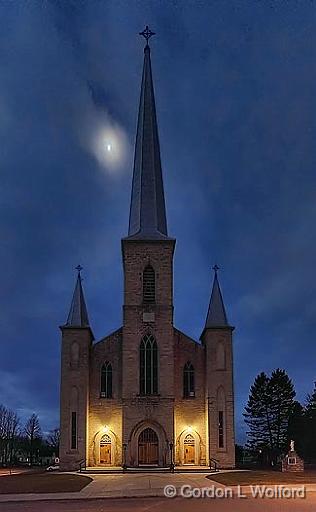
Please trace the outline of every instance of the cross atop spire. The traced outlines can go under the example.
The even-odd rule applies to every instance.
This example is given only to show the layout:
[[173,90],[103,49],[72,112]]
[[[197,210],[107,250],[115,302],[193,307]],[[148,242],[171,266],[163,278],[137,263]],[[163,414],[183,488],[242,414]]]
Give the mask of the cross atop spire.
[[89,321],[82,285],[81,271],[82,269],[81,264],[76,267],[77,272],[78,272],[76,284],[72,300],[71,305],[66,324],[67,327],[89,327]]
[[147,25],[143,31],[138,34],[142,36],[146,39],[146,46],[148,46],[148,42],[151,37],[155,35],[155,32],[151,31]]
[[155,34],[146,26],[145,30],[140,33],[146,40],[146,45],[144,49],[144,59],[137,128],[135,147],[133,176],[128,235],[128,239],[168,239],[164,192],[158,131],[151,63],[150,48],[148,44],[149,38]]

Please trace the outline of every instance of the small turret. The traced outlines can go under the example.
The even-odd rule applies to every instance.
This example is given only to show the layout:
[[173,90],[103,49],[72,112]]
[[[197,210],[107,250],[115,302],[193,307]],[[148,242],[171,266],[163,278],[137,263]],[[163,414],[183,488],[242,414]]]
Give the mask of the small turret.
[[234,425],[234,402],[233,369],[232,334],[234,328],[229,325],[222,295],[218,279],[218,272],[219,268],[216,264],[213,268],[214,272],[214,278],[209,306],[205,324],[201,337],[206,353],[206,405],[208,412],[209,438],[209,457],[218,460],[221,468],[231,468],[235,466]]
[[89,403],[89,379],[90,351],[94,337],[90,325],[82,286],[81,269],[80,264],[77,268],[78,274],[70,309],[66,323],[61,328],[62,333],[61,354],[61,393],[60,420],[61,430],[60,453],[60,464],[62,470],[77,470],[81,460],[85,460],[86,454],[87,423]]

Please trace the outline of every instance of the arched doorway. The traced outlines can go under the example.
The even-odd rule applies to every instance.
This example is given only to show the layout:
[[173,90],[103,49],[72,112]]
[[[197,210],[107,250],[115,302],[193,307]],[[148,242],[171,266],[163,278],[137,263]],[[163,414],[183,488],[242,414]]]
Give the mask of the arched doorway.
[[100,464],[109,465],[111,464],[111,439],[109,435],[108,434],[104,434],[101,439],[100,442]]
[[149,427],[144,429],[139,436],[138,443],[138,461],[139,465],[158,465],[159,461],[159,444],[158,437],[155,431]]
[[195,464],[195,440],[192,434],[187,434],[185,438],[184,439],[184,464]]

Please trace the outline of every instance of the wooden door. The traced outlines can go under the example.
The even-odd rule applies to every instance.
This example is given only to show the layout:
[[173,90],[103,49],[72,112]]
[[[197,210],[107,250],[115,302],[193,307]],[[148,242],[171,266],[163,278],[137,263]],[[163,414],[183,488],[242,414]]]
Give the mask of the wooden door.
[[194,437],[190,434],[188,434],[184,440],[184,464],[195,464],[195,442]]
[[111,439],[109,435],[105,434],[102,438],[100,442],[100,464],[110,465],[111,463]]
[[185,452],[184,463],[187,464],[194,464],[195,462],[195,450],[194,445],[185,445]]
[[101,446],[100,447],[100,464],[105,464],[110,465],[111,463],[111,444],[106,443]]
[[141,465],[158,465],[159,459],[159,447],[157,434],[151,429],[147,428],[141,433],[139,437],[138,448],[138,463]]

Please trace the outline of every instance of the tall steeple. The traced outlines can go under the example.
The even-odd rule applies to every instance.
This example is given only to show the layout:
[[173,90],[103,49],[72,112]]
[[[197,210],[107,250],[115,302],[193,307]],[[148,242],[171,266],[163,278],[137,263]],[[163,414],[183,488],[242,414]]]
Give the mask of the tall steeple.
[[151,65],[150,48],[147,42],[153,33],[147,27],[141,34],[146,38],[146,45],[144,49],[144,59],[136,139],[134,161],[133,178],[130,211],[128,238],[139,239],[163,239],[168,238],[165,206],[164,190],[162,174],[159,142],[153,82]]
[[74,292],[68,317],[65,326],[68,327],[89,327],[89,320],[82,286],[82,282],[81,273],[82,268],[79,264],[76,268],[78,272],[78,274]]
[[214,279],[208,311],[204,330],[205,329],[212,328],[217,328],[230,327],[228,321],[225,308],[217,274],[219,268],[216,264],[213,268],[214,272]]

